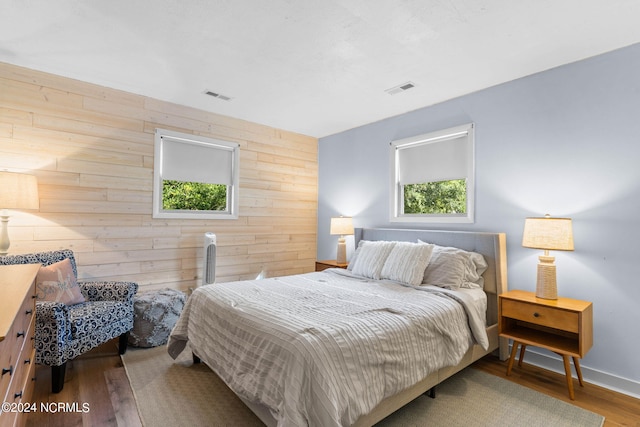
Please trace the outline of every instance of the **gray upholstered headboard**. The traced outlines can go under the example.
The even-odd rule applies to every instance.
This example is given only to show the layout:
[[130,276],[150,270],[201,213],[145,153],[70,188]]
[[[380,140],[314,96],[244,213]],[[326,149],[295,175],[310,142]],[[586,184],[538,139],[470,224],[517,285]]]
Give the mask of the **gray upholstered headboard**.
[[483,275],[484,279],[484,289],[488,296],[487,325],[497,324],[497,295],[507,291],[506,235],[502,233],[454,231],[406,229],[364,228],[357,228],[354,233],[355,245],[361,240],[410,241],[415,243],[419,239],[425,242],[432,243],[442,246],[449,246],[479,253],[483,255],[488,264],[488,268]]

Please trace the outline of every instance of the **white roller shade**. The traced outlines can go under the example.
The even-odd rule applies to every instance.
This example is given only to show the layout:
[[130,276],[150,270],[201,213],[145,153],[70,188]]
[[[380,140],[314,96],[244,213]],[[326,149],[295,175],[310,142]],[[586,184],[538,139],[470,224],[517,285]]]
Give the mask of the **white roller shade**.
[[397,146],[398,154],[398,178],[401,185],[443,181],[467,178],[469,169],[468,150],[469,140],[467,134],[454,138],[430,142],[418,143]]
[[221,145],[206,144],[188,141],[162,136],[162,179],[179,181],[229,185],[233,184],[233,148]]

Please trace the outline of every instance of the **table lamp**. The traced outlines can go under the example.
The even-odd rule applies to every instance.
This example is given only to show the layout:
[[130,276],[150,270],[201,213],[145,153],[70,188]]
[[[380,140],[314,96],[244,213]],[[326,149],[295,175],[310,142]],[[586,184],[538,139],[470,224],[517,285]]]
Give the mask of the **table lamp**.
[[335,217],[331,218],[330,233],[332,235],[340,235],[338,241],[336,262],[339,264],[347,264],[346,255],[346,248],[345,235],[354,235],[354,229],[351,217],[344,217]]
[[549,255],[549,250],[553,250],[574,251],[574,245],[572,231],[572,223],[570,218],[552,218],[548,214],[544,217],[526,218],[523,235],[522,246],[524,247],[544,250],[544,255],[540,255],[537,271],[536,297],[540,298],[553,300],[557,299],[557,289],[555,257]]
[[0,171],[0,209],[2,209],[0,216],[1,225],[0,238],[0,255],[6,255],[10,246],[10,242],[8,234],[8,226],[9,218],[8,209],[39,209],[39,204],[37,178],[31,175],[2,171]]

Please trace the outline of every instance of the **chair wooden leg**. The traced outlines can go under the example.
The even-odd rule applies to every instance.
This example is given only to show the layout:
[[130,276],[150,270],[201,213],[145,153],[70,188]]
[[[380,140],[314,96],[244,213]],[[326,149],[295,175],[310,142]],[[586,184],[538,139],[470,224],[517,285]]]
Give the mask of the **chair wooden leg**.
[[63,388],[66,369],[66,362],[59,366],[51,366],[52,393],[56,394],[60,392]]
[[121,334],[119,338],[119,354],[122,355],[126,353],[128,343],[129,331],[125,333]]

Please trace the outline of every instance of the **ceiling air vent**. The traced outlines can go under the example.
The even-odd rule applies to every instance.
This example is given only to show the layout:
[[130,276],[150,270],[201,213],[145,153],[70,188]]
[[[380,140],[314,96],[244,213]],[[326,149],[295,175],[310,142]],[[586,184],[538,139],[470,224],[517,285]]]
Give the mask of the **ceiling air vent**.
[[402,84],[386,90],[384,91],[391,95],[394,95],[398,93],[403,92],[410,89],[415,87],[415,84],[411,82],[407,82]]
[[208,90],[203,93],[205,94],[225,101],[229,101],[233,98],[211,91]]

